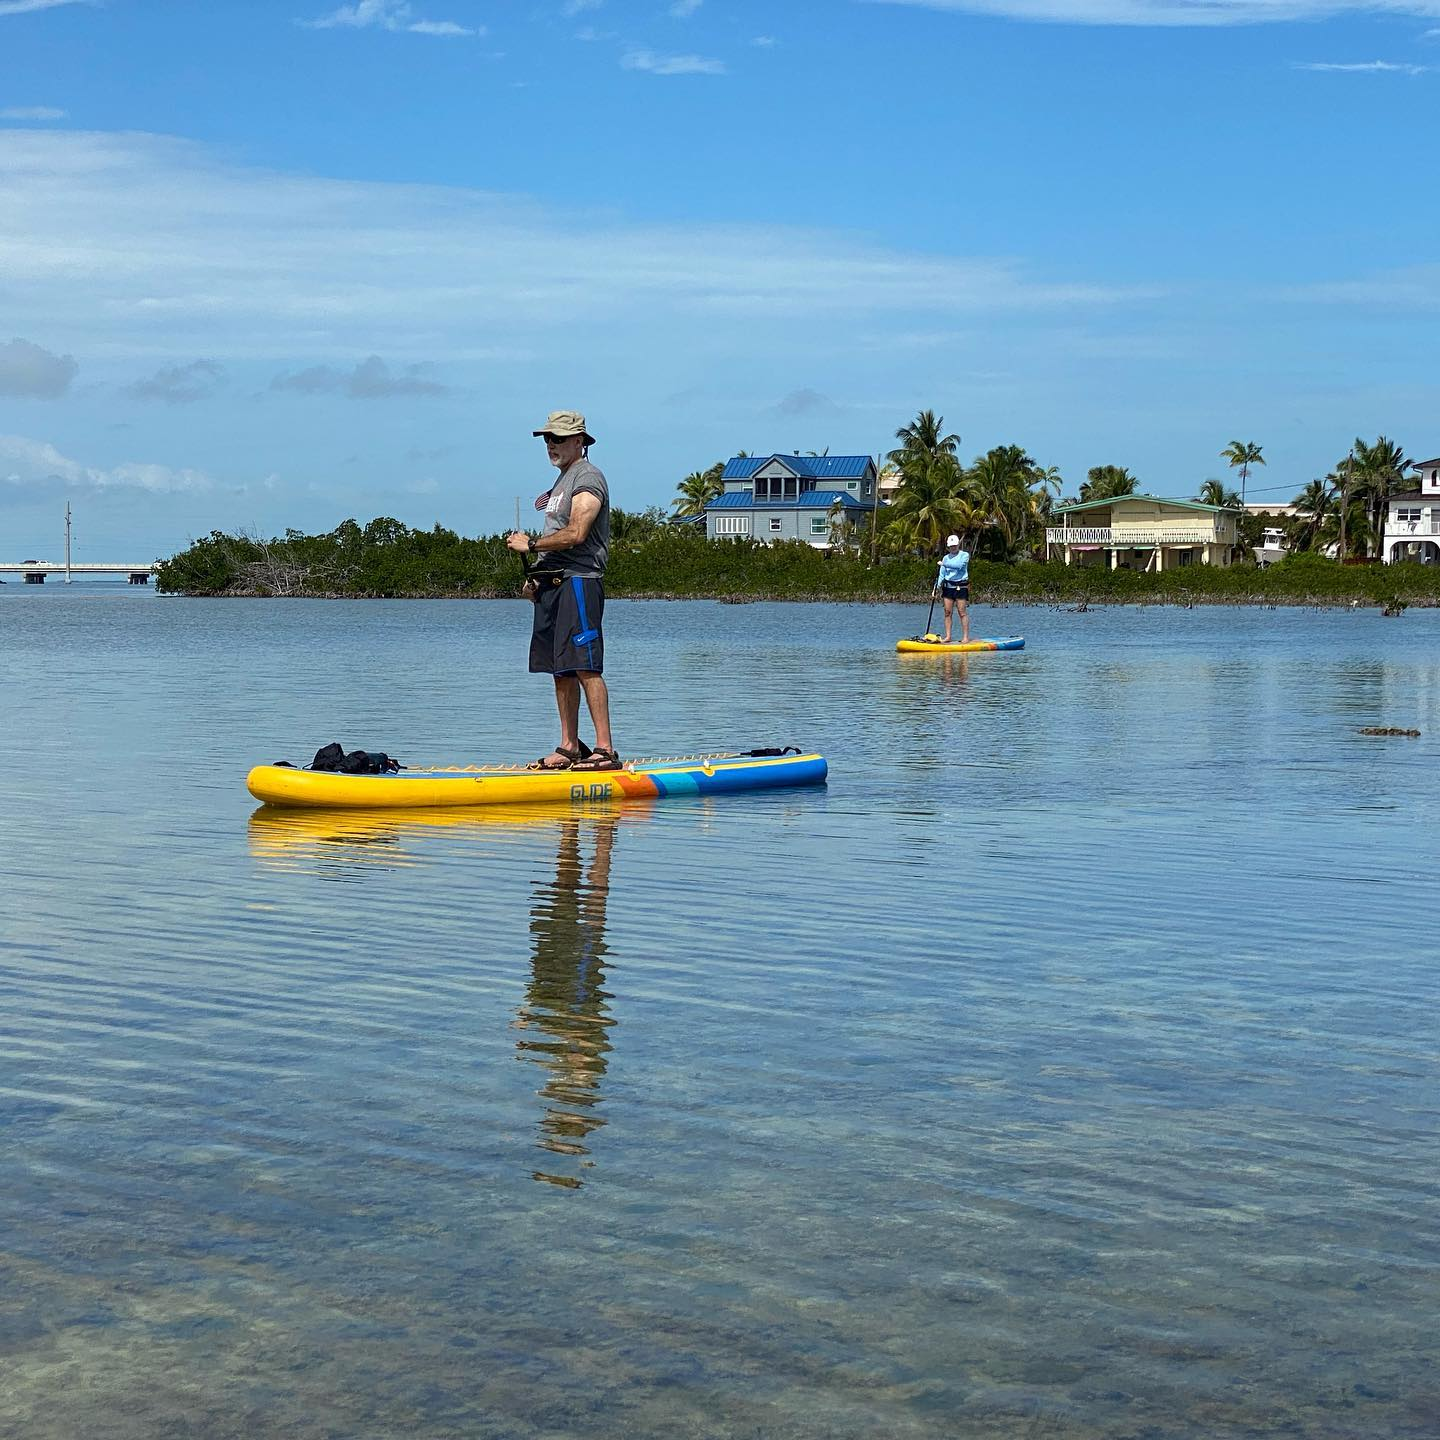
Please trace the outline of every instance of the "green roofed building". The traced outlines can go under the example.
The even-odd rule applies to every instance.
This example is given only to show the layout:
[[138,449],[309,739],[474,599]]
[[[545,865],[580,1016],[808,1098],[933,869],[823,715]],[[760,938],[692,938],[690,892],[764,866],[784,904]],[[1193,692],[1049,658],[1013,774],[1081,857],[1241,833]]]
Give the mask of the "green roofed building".
[[1143,495],[1129,495],[1056,507],[1046,532],[1047,556],[1071,565],[1160,572],[1191,565],[1230,566],[1240,542],[1238,507],[1220,507],[1199,502]]

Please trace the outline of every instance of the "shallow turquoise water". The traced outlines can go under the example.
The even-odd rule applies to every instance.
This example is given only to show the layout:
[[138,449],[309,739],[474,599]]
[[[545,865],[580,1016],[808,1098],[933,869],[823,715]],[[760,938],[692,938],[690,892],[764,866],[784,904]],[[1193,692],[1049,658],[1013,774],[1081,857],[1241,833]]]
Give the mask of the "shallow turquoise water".
[[[0,1040],[0,1434],[155,1436],[1432,1437],[1440,1414],[1435,842],[1440,812],[1440,613],[981,609],[977,633],[1026,633],[1024,653],[940,658],[892,653],[925,613],[885,607],[614,603],[607,618],[618,739],[628,755],[784,742],[822,747],[833,766],[829,788],[561,817],[304,824],[252,813],[244,769],[336,739],[427,763],[530,758],[554,740],[546,683],[524,674],[525,606],[500,603],[192,602],[82,585],[0,595],[0,677],[11,762],[0,773],[6,852]],[[1420,727],[1421,739],[1367,739],[1360,725]]]

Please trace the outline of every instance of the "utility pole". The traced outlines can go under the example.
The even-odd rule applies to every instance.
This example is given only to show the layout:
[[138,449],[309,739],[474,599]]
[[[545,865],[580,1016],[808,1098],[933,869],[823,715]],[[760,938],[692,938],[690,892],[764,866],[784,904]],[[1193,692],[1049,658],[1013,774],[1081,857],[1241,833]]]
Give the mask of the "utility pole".
[[71,508],[70,503],[67,499],[65,518],[65,564],[66,568],[65,585],[71,584],[71,540],[72,531]]

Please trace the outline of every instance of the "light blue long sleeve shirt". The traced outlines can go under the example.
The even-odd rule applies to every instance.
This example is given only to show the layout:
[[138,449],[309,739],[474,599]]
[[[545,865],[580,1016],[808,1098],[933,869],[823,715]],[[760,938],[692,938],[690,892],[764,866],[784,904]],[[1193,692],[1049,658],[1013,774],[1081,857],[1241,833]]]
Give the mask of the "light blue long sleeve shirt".
[[946,553],[940,558],[937,585],[945,583],[967,584],[970,555],[962,549],[953,555]]

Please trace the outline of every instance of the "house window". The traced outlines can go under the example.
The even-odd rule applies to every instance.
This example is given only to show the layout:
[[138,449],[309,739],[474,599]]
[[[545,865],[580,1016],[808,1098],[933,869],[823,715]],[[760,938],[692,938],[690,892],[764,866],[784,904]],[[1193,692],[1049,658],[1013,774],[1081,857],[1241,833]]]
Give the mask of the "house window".
[[778,533],[782,527],[782,520],[778,517],[773,517],[769,519],[769,528],[771,532]]
[[1176,564],[1181,567],[1194,565],[1195,561],[1195,551],[1188,548],[1186,549],[1181,549],[1176,552]]
[[735,536],[749,534],[749,518],[743,515],[729,516],[721,515],[715,517],[715,534]]
[[857,490],[858,486],[858,482],[853,480],[848,482],[847,488],[851,491]]
[[793,499],[797,498],[797,482],[795,477],[786,477],[784,480],[784,499]]
[[1417,506],[1413,507],[1402,506],[1397,508],[1396,515],[1397,522],[1402,524],[1414,522],[1418,523],[1421,518],[1421,508]]
[[754,483],[754,498],[757,500],[763,500],[768,498],[768,480],[764,478],[757,478]]
[[819,536],[828,534],[829,526],[828,520],[824,517],[818,516],[811,517],[811,532],[813,536]]

